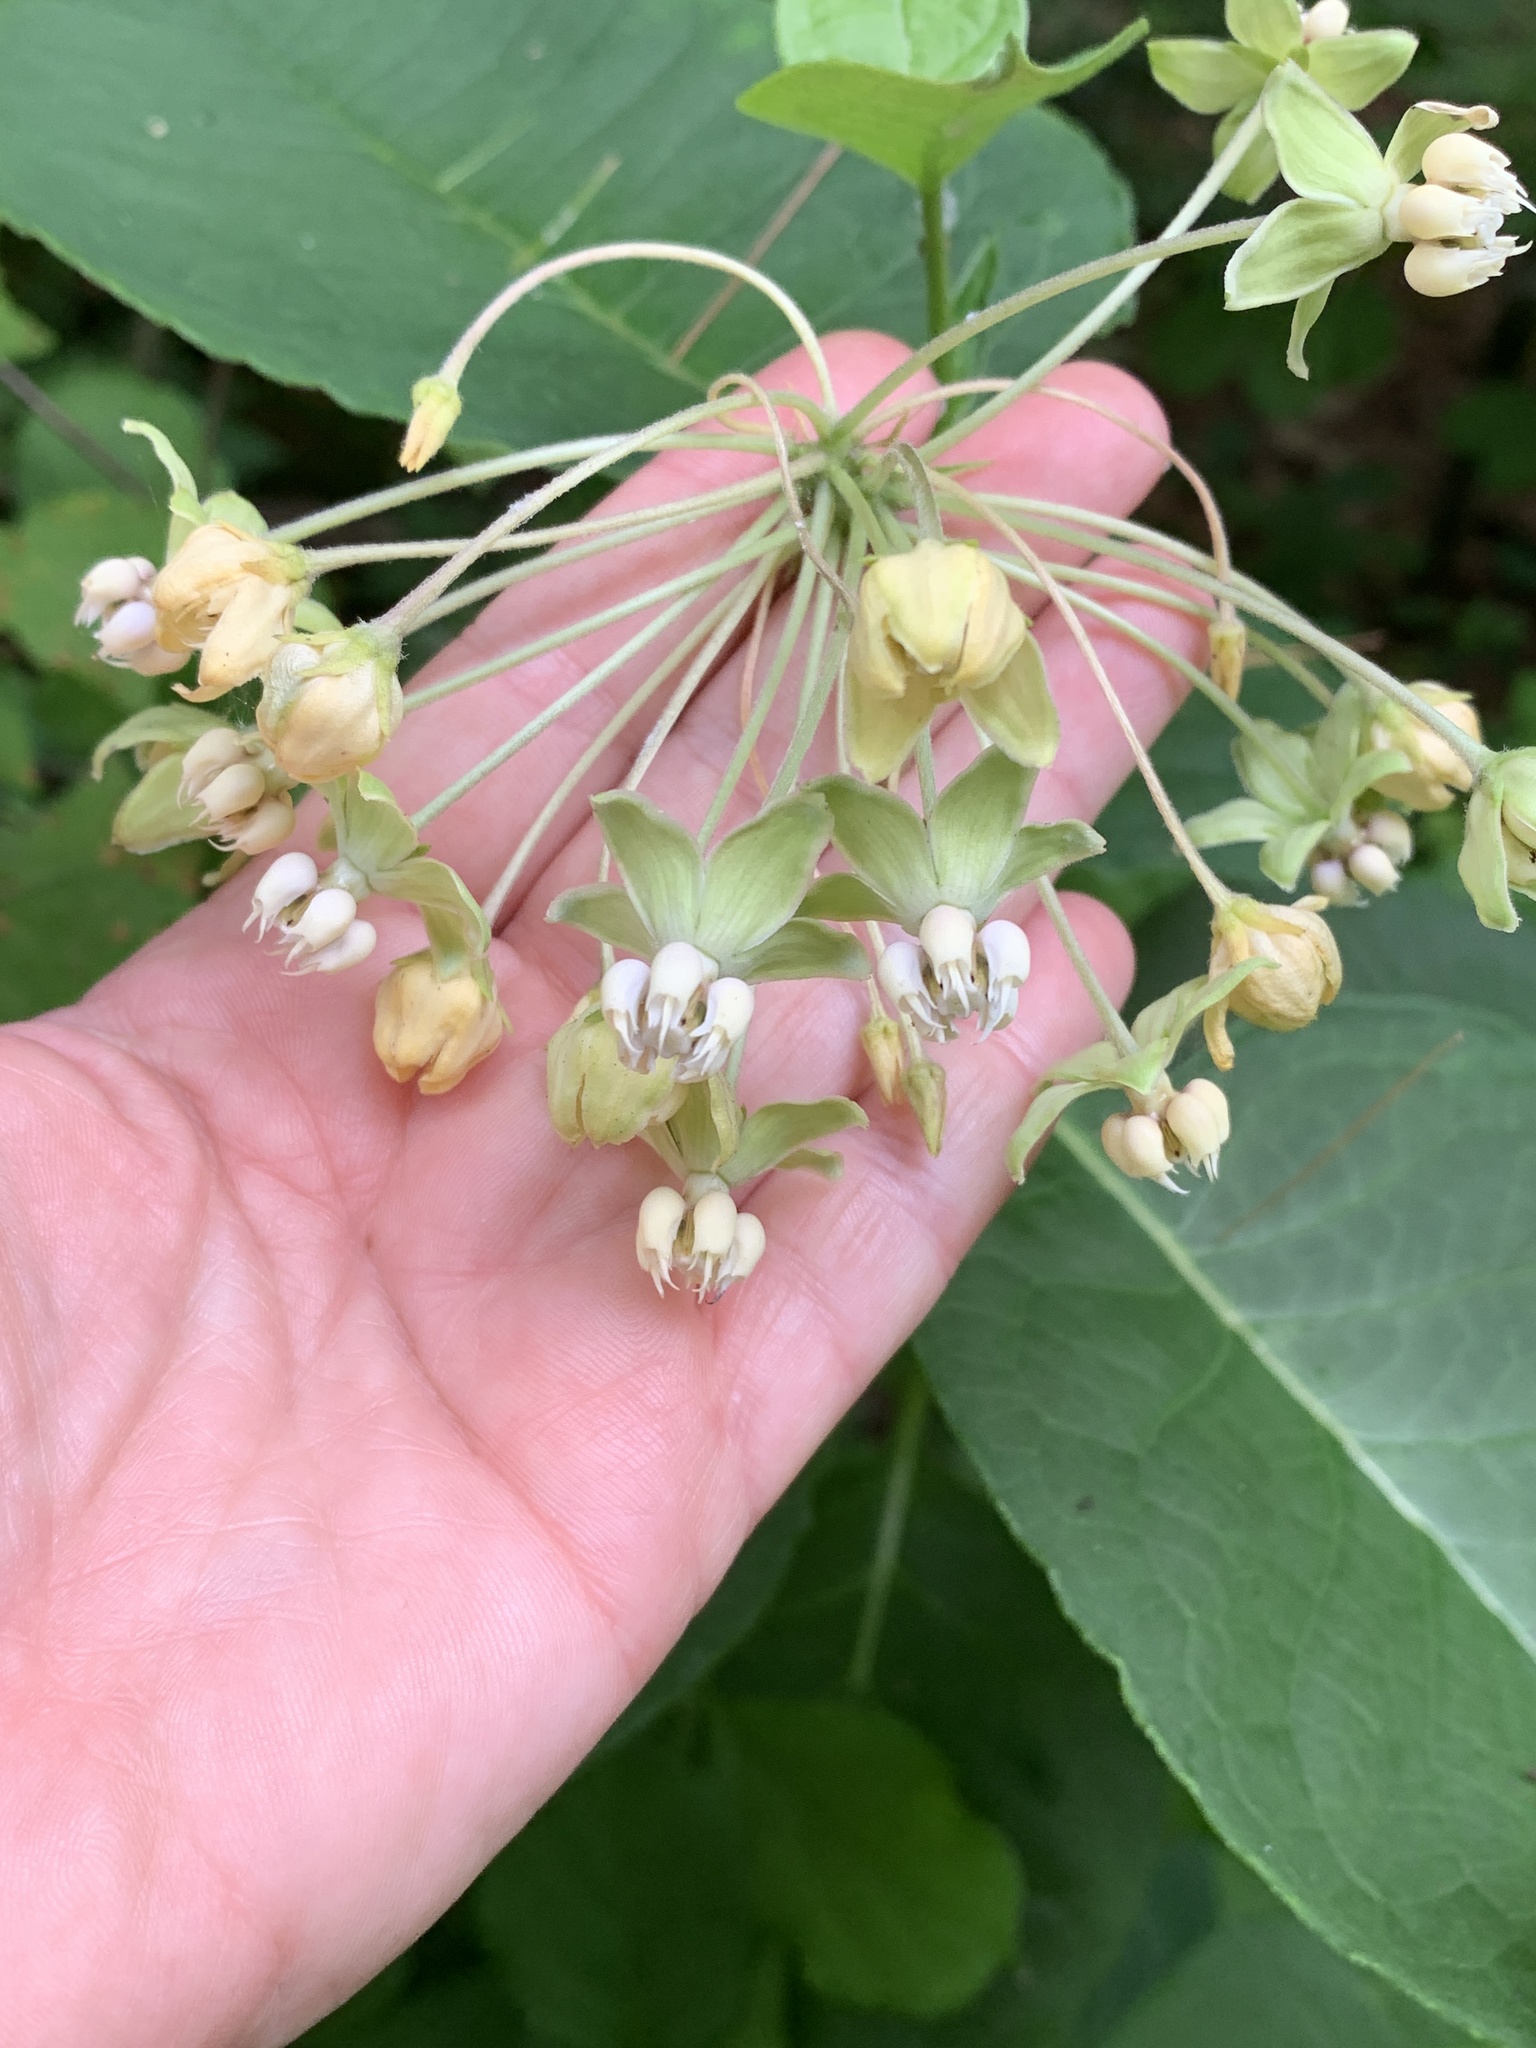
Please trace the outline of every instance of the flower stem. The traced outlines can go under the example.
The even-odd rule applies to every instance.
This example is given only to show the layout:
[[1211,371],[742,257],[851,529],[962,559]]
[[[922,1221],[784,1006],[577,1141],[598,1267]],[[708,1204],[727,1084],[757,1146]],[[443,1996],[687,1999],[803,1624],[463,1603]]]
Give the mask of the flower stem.
[[859,1697],[868,1693],[873,1683],[880,1644],[905,1535],[915,1481],[920,1464],[931,1399],[922,1370],[909,1354],[898,1402],[884,1490],[861,1611],[845,1682],[848,1690]]
[[1035,884],[1041,904],[1058,935],[1080,982],[1089,996],[1110,1040],[1114,1042],[1122,1053],[1131,1054],[1138,1050],[1134,1038],[1096,974],[1049,879],[1042,877]]
[[[948,268],[949,240],[945,220],[945,185],[941,179],[921,189],[922,238],[921,247],[925,271],[928,330],[930,337],[943,333],[951,323]],[[943,378],[942,361],[936,367],[936,374]]]

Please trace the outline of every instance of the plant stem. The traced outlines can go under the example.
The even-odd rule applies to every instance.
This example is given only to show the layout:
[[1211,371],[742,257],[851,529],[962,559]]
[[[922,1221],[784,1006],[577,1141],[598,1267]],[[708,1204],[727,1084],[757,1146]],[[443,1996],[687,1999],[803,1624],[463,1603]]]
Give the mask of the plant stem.
[[1257,104],[1163,231],[1148,248],[1152,253],[1120,279],[1113,289],[1058,342],[994,398],[936,436],[929,445],[935,453],[984,424],[1092,340],[1171,255],[1183,253],[1188,231],[1213,201],[1263,125],[1262,111]]
[[858,1696],[868,1694],[874,1678],[882,1632],[899,1564],[917,1471],[920,1464],[931,1399],[924,1375],[914,1359],[909,1359],[899,1399],[884,1490],[865,1592],[845,1682],[849,1691]]
[[1094,260],[1002,299],[927,343],[904,359],[840,420],[833,436],[838,446],[849,446],[867,417],[921,368],[931,366],[958,344],[1035,307],[1083,286],[1142,266],[1156,250],[1157,260],[1245,240],[1261,226],[1263,217],[1257,216],[1206,228],[1168,240],[1141,245]]
[[1132,1034],[1099,980],[1062,906],[1054,886],[1048,878],[1042,877],[1035,884],[1041,904],[1056,931],[1080,981],[1089,996],[1110,1040],[1114,1042],[1122,1053],[1131,1054],[1138,1050]]
[[[949,240],[945,219],[946,187],[940,180],[921,189],[922,238],[921,245],[925,273],[928,333],[932,337],[942,334],[951,324],[948,266]],[[937,376],[943,378],[942,358],[935,367]]]

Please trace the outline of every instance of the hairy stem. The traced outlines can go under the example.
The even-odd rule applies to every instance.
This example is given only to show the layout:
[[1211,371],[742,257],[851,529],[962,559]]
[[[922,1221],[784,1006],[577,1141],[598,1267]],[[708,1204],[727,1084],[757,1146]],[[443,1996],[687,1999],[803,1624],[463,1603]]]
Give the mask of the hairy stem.
[[1109,1038],[1122,1053],[1131,1054],[1138,1049],[1130,1031],[1096,974],[1049,879],[1042,877],[1035,884],[1041,904],[1058,935],[1080,982],[1089,996]]

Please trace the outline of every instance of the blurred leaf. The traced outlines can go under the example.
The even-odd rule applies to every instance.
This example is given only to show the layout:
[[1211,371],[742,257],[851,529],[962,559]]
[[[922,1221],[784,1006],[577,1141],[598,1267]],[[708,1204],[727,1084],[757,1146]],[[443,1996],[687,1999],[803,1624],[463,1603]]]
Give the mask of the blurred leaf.
[[737,99],[739,110],[756,119],[849,148],[920,188],[936,188],[976,155],[1006,124],[1045,100],[1076,89],[1139,42],[1146,33],[1145,21],[1133,24],[1110,41],[1057,65],[1041,66],[1029,60],[1016,40],[1010,45],[995,76],[966,83],[942,82],[915,69],[878,68],[870,61],[797,62],[759,82]]
[[0,621],[34,661],[45,667],[78,667],[93,657],[94,642],[89,632],[72,624],[82,574],[96,561],[108,555],[145,555],[158,560],[163,549],[167,516],[157,507],[99,487],[49,501],[34,508],[13,528],[0,528]]
[[1129,1701],[1223,1834],[1329,1939],[1504,2043],[1536,2041],[1531,1992],[1536,1942],[1536,1833],[1531,1829],[1536,1620],[1535,1435],[1525,1365],[1536,1272],[1522,1210],[1499,1191],[1525,1186],[1536,1161],[1536,1040],[1477,1012],[1421,1000],[1344,999],[1323,1032],[1298,1044],[1255,1033],[1245,1041],[1232,1087],[1235,1131],[1220,1185],[1176,1205],[1115,1176],[1086,1132],[1070,1128],[979,1247],[917,1341],[945,1408],[1019,1534],[1046,1563],[1077,1623],[1120,1664]]
[[[122,468],[141,478],[156,505],[165,497],[165,477],[149,445],[120,431],[124,417],[144,418],[159,427],[194,464],[202,441],[200,406],[174,386],[152,380],[119,363],[77,361],[62,365],[41,381],[48,396]],[[13,476],[16,497],[25,506],[77,492],[102,490],[102,473],[39,416],[27,414],[14,443]],[[164,546],[164,513],[158,513],[159,532],[153,549],[140,550],[159,560]]]
[[651,1731],[578,1775],[531,1822],[485,1873],[476,1890],[478,1924],[539,2042],[572,2048],[710,2048],[747,2004],[754,1939],[736,1802],[723,1771],[686,1756],[674,1727]]
[[519,2039],[517,2014],[492,1970],[482,1966],[406,1993],[402,1988],[412,1976],[410,1959],[404,1957],[339,2010],[300,2037],[294,2048],[510,2048]]
[[1024,42],[1028,32],[1028,0],[856,0],[777,0],[775,18],[777,46],[785,67],[836,58],[930,79],[960,81],[977,77],[996,60],[1011,35]]
[[36,750],[30,713],[28,682],[22,671],[0,667],[0,787],[22,791],[34,789],[38,781]]
[[82,782],[51,805],[0,828],[0,1020],[11,1020],[73,1000],[147,938],[173,920],[199,893],[195,877],[201,863],[183,856],[136,860],[108,843],[112,815],[132,778],[111,768],[101,784]]
[[[142,0],[130,16],[110,0],[12,0],[0,13],[0,214],[63,251],[89,275],[211,352],[296,384],[320,385],[355,411],[402,415],[410,387],[508,277],[554,251],[638,233],[747,251],[800,185],[817,154],[811,145],[737,116],[732,99],[772,65],[769,10],[724,0],[592,0],[577,10],[550,0],[459,0],[450,28],[398,0],[238,0],[213,10],[195,0]],[[790,340],[780,314],[742,289],[678,364],[669,353],[717,297],[720,281],[695,269],[622,263],[548,288],[491,338],[466,381],[465,437],[505,441],[634,425],[698,398],[722,369],[759,366]],[[1058,116],[1023,116],[958,183],[957,273],[978,241],[997,236],[1002,291],[1123,243],[1130,223],[1126,188],[1093,141]],[[924,336],[924,284],[912,218],[878,169],[847,157],[826,175],[763,259],[820,326],[885,325],[915,342]],[[1015,326],[989,356],[1002,367],[1062,332],[1082,308],[1066,300]]]
[[1017,1858],[1001,1833],[960,1804],[945,1759],[916,1731],[882,1709],[850,1700],[733,1702],[729,1722],[742,1756],[759,1897],[769,1919],[799,1950],[808,1982],[824,1995],[858,2005],[936,2017],[968,2003],[1014,1952],[1023,1886]]
[[640,1693],[600,1741],[598,1755],[634,1737],[703,1680],[745,1639],[777,1591],[810,1519],[810,1487],[804,1478],[793,1483],[747,1538],[720,1585]]
[[1496,490],[1522,490],[1536,484],[1536,390],[1518,382],[1488,382],[1463,393],[1445,411],[1441,425],[1446,446],[1475,460],[1487,485]]
[[48,354],[58,344],[54,332],[12,299],[0,281],[0,362],[26,363]]

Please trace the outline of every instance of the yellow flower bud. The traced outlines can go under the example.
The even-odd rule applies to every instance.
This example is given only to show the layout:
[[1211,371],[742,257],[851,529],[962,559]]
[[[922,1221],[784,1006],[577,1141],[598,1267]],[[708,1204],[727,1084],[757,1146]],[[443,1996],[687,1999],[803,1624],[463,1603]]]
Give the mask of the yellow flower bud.
[[153,594],[158,642],[170,652],[183,655],[202,649],[196,689],[177,688],[192,701],[209,701],[262,673],[291,625],[307,584],[301,551],[219,520],[195,527],[154,581]]
[[1228,698],[1236,702],[1240,697],[1247,650],[1247,633],[1243,622],[1234,615],[1219,617],[1208,631],[1210,677]]
[[1227,1028],[1228,1010],[1265,1029],[1287,1033],[1305,1027],[1336,997],[1343,980],[1342,964],[1334,935],[1317,911],[1325,905],[1322,897],[1305,898],[1294,906],[1262,904],[1249,897],[1236,897],[1213,917],[1210,972],[1213,977],[1252,958],[1272,963],[1244,978],[1226,999],[1204,1012],[1205,1035],[1212,1058],[1222,1071],[1232,1068],[1235,1058]]
[[645,1129],[674,1115],[682,1103],[684,1090],[674,1079],[675,1060],[659,1058],[649,1072],[640,1072],[626,1062],[618,1033],[602,1013],[596,990],[584,998],[571,1017],[551,1039],[547,1053],[547,1093],[551,1119],[558,1134],[569,1144],[619,1145],[634,1139]]
[[889,695],[902,695],[915,679],[931,679],[943,696],[988,684],[1001,673],[1023,642],[1026,626],[1002,572],[973,544],[923,540],[907,554],[881,556],[870,565],[860,585],[858,615],[850,647],[850,664],[873,689]]
[[494,993],[488,994],[475,974],[467,970],[442,981],[437,977],[430,953],[422,952],[397,962],[377,990],[373,1046],[390,1077],[403,1084],[415,1077],[422,1095],[439,1095],[453,1088],[499,1044],[506,1022]]
[[902,1098],[904,1057],[900,1028],[892,1018],[883,1014],[871,1017],[861,1030],[861,1042],[883,1100],[893,1107]]
[[[1395,750],[1409,757],[1410,770],[1383,778],[1374,786],[1382,794],[1417,811],[1437,811],[1449,807],[1456,793],[1472,788],[1473,771],[1446,739],[1396,703],[1377,707],[1369,740],[1374,750]],[[1413,694],[1444,717],[1474,741],[1481,742],[1481,727],[1476,707],[1469,697],[1432,681],[1412,684]]]
[[902,1088],[915,1115],[930,1155],[937,1158],[942,1147],[946,1107],[946,1078],[943,1068],[934,1062],[922,1058],[907,1066],[901,1076]]
[[412,389],[413,411],[399,455],[400,466],[409,472],[418,472],[440,451],[460,414],[462,401],[456,385],[440,375],[419,379]]
[[395,670],[397,650],[379,645],[375,636],[357,629],[305,641],[289,641],[274,656],[256,716],[257,728],[284,772],[295,781],[318,785],[347,774],[373,760],[391,736],[403,713],[403,700]]

